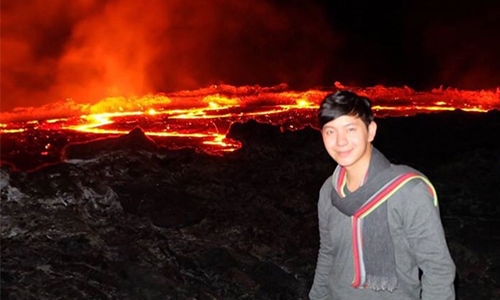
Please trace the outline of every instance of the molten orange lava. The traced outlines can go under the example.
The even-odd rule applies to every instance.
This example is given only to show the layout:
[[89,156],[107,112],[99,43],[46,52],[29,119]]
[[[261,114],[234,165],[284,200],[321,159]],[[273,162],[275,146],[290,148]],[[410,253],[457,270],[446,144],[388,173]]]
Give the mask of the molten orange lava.
[[[286,85],[265,88],[257,86],[236,87],[228,85],[220,85],[192,91],[182,91],[168,94],[152,95],[131,99],[119,97],[105,99],[96,104],[76,104],[70,100],[35,109],[31,108],[20,108],[10,113],[1,113],[0,133],[4,135],[38,131],[59,132],[68,131],[107,136],[127,134],[135,127],[141,127],[148,136],[165,139],[198,140],[202,150],[212,153],[232,151],[240,147],[239,143],[225,137],[232,123],[254,119],[259,122],[280,125],[283,129],[294,130],[309,125],[315,126],[315,114],[319,103],[326,94],[338,89],[349,89],[372,99],[377,117],[392,116],[405,116],[434,111],[448,111],[458,109],[469,112],[484,112],[495,109],[500,109],[500,91],[463,91],[455,89],[435,89],[429,92],[417,92],[407,87],[395,88],[379,86],[367,88],[345,87],[336,82],[335,88],[324,90],[317,89],[301,92],[288,90]],[[177,141],[176,146],[182,145],[182,141]]]

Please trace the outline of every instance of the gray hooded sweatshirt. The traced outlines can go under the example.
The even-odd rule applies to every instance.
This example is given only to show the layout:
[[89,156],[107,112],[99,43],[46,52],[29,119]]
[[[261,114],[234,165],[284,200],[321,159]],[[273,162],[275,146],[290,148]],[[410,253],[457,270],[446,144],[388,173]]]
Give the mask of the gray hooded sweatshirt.
[[[425,182],[421,180],[413,180],[408,182],[387,200],[387,218],[395,254],[397,281],[397,288],[392,292],[367,289],[356,289],[351,286],[354,276],[351,217],[342,213],[332,205],[331,195],[334,184],[331,175],[323,185],[320,191],[318,206],[320,245],[314,281],[308,297],[312,300],[326,299],[333,300],[436,300],[455,300],[454,282],[455,274],[455,266],[448,249],[438,209],[431,194]],[[381,155],[374,147],[373,151]]]

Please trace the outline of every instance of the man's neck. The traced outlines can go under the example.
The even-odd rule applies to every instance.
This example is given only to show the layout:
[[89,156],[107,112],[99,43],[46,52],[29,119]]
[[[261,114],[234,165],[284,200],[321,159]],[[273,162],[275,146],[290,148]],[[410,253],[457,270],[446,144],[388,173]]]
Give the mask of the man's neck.
[[367,151],[366,155],[365,155],[354,165],[346,168],[346,172],[347,188],[352,192],[356,190],[363,185],[365,179],[367,174],[370,162],[372,151],[372,145],[369,145]]

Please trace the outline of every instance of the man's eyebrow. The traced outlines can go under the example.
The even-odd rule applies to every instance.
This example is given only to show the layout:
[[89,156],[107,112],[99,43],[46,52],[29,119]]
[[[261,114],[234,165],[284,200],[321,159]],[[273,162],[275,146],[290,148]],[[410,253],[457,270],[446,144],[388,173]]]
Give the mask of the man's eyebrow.
[[[354,122],[348,122],[350,123],[343,124],[337,127],[343,127],[355,126],[359,125]],[[322,128],[336,128],[335,126],[327,125],[326,125]]]

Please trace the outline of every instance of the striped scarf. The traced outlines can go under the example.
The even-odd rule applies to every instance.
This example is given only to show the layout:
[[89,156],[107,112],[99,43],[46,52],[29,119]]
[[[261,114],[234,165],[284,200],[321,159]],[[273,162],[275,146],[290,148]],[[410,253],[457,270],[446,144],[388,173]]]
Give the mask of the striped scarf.
[[369,288],[375,290],[386,290],[392,292],[397,286],[397,280],[394,247],[390,233],[388,221],[386,201],[402,187],[408,181],[418,178],[426,182],[437,206],[436,192],[426,177],[409,167],[401,165],[392,165],[377,149],[373,147],[368,173],[362,186],[352,193],[346,193],[346,170],[338,165],[333,175],[334,188],[331,197],[332,204],[341,212],[352,218],[352,236],[354,271],[353,288]]

